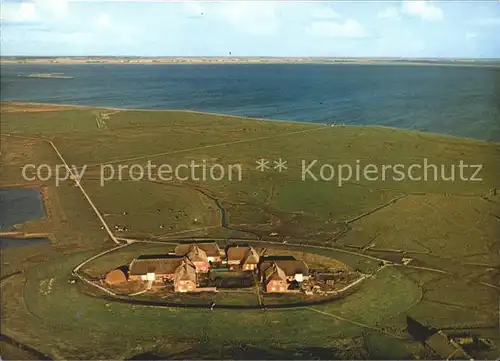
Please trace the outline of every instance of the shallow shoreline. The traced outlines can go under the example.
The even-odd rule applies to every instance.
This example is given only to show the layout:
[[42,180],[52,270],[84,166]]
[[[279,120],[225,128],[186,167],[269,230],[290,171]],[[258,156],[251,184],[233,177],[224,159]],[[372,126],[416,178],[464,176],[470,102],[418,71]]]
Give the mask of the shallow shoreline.
[[[315,125],[319,127],[325,127],[332,126],[331,123],[324,123],[301,121],[295,121],[253,117],[220,113],[207,112],[185,109],[152,109],[130,108],[105,107],[67,104],[31,102],[10,101],[1,101],[0,108],[5,105],[32,106],[49,106],[72,109],[79,110],[113,111],[150,112],[175,112],[188,113],[202,115],[225,117],[235,119],[258,121],[275,122],[291,124]],[[353,125],[346,124],[344,125],[336,125],[332,127],[349,127],[386,129],[395,131],[408,132],[414,134],[418,133],[427,135],[431,135],[448,138],[455,140],[459,140],[485,144],[495,144],[500,145],[500,142],[467,137],[460,137],[448,134],[431,132],[414,129],[399,128],[390,126],[378,125],[359,124]],[[6,135],[0,133],[1,137]],[[50,110],[53,111],[60,111],[58,110]]]
[[300,64],[333,65],[383,65],[388,66],[392,65],[401,66],[448,66],[471,67],[491,67],[496,68],[500,67],[500,59],[482,60],[437,60],[415,59],[401,60],[379,59],[345,59],[313,58],[206,58],[194,58],[184,57],[162,58],[139,58],[135,59],[125,58],[80,58],[76,59],[60,58],[53,58],[11,59],[0,59],[0,64],[5,65],[11,64],[22,65],[89,65],[96,64],[101,65],[105,64],[112,65],[227,65],[231,64],[238,65],[276,65],[283,64],[296,65]]

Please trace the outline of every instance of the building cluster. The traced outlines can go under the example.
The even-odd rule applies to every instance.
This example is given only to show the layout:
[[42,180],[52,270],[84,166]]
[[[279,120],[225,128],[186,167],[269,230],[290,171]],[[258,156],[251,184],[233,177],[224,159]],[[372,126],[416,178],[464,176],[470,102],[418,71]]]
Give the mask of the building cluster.
[[[261,256],[252,246],[244,245],[230,246],[223,250],[214,242],[181,244],[176,247],[174,253],[158,255],[142,255],[134,259],[129,266],[126,278],[130,281],[137,281],[148,282],[150,287],[168,284],[173,284],[174,292],[199,292],[213,289],[199,287],[199,280],[208,274],[211,269],[233,271],[253,272],[257,274],[266,292],[275,293],[282,293],[298,291],[301,283],[309,278],[309,268],[306,263],[291,256]],[[113,275],[116,270],[108,274],[106,282],[113,283],[111,279]]]
[[462,344],[470,343],[474,339],[459,338],[456,340],[448,335],[442,330],[437,329],[433,327],[428,326],[421,322],[407,315],[407,331],[415,340],[423,343],[435,353],[440,359],[447,360],[474,360],[462,347]]

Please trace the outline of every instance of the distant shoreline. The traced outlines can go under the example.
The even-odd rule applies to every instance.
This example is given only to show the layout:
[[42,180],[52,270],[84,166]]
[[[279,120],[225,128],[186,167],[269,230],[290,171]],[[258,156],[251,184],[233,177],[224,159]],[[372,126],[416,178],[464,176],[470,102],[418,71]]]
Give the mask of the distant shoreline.
[[121,64],[125,65],[134,64],[154,65],[169,64],[277,64],[332,64],[381,65],[444,66],[463,66],[486,67],[500,67],[500,59],[487,59],[483,60],[461,59],[387,59],[349,58],[295,58],[245,57],[174,57],[142,58],[118,57],[55,57],[51,58],[5,57],[0,60],[0,64],[56,64],[60,65],[71,64]]
[[24,75],[20,74],[17,76],[24,78],[29,78],[48,79],[73,79],[73,77],[64,75],[63,74],[49,73],[34,73],[36,74],[32,74]]

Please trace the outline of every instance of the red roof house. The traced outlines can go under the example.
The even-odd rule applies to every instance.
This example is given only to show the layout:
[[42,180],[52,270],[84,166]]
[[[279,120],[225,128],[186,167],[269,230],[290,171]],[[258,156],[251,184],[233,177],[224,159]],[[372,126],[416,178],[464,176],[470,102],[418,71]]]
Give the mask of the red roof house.
[[250,246],[232,246],[227,249],[227,263],[229,268],[232,269],[239,266],[242,270],[247,271],[251,271],[256,270],[259,263],[260,257],[256,250]]
[[287,277],[284,271],[275,263],[273,263],[264,271],[263,278],[265,288],[267,293],[282,293],[287,292],[289,286],[287,281]]
[[289,282],[294,281],[301,282],[309,278],[309,268],[304,261],[298,260],[293,257],[276,257],[270,256],[263,259],[259,267],[261,276],[262,278],[265,274],[266,270],[273,266],[274,263],[284,272]]
[[175,271],[183,260],[183,256],[172,255],[166,254],[168,255],[142,255],[132,261],[129,267],[129,280],[134,281],[150,281],[158,283],[173,279]]
[[189,292],[195,292],[197,287],[197,277],[196,270],[195,266],[186,260],[185,260],[176,268],[174,275],[174,288],[175,292],[182,292],[180,293]]
[[206,273],[209,271],[210,265],[207,255],[202,249],[195,245],[192,245],[189,251],[185,256],[195,267],[197,273]]
[[221,250],[216,242],[195,242],[191,243],[183,243],[176,246],[175,250],[175,254],[182,256],[184,256],[190,251],[192,246],[196,246],[200,249],[204,251],[207,257],[209,262],[215,263],[216,262],[220,262],[225,253]]

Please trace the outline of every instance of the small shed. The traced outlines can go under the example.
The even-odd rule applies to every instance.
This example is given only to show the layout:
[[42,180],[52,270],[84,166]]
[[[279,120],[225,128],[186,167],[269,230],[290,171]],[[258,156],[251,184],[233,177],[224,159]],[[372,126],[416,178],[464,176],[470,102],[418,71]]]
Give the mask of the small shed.
[[106,274],[105,282],[110,285],[114,285],[125,282],[127,281],[127,277],[125,273],[120,269],[115,269]]

